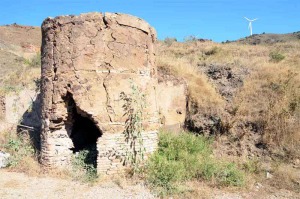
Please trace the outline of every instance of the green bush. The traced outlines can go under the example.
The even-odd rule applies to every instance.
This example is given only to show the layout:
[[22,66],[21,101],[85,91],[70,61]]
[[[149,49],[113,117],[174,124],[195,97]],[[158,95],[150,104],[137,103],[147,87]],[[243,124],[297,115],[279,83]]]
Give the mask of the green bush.
[[251,159],[253,160],[249,160],[243,163],[243,168],[246,172],[251,173],[258,174],[260,172],[261,164],[259,160],[257,159]]
[[98,177],[97,173],[96,164],[94,156],[98,154],[92,149],[84,149],[73,155],[72,160],[72,174],[74,179],[77,180],[85,182],[92,182],[96,181],[97,177]]
[[30,59],[26,59],[24,60],[24,64],[30,67],[34,68],[39,67],[41,67],[41,56],[38,52],[35,56]]
[[150,184],[162,194],[171,194],[175,192],[177,185],[187,180],[200,179],[212,181],[220,185],[241,186],[244,182],[244,174],[232,163],[223,163],[212,158],[211,140],[201,136],[197,136],[190,133],[183,132],[177,135],[165,132],[160,132],[159,139],[159,148],[150,158],[147,164],[147,179]]
[[278,63],[276,62],[278,62],[282,61],[285,57],[285,56],[277,52],[271,52],[270,55],[269,53],[270,61]]
[[226,164],[222,165],[221,166],[217,172],[217,182],[222,185],[231,186],[240,186],[244,185],[244,173],[240,170],[237,167],[234,163],[224,163]]
[[11,167],[17,167],[24,157],[34,157],[35,155],[35,151],[30,140],[30,139],[25,136],[19,135],[21,136],[9,136],[7,140],[7,143],[4,144],[4,147],[9,154],[10,152],[11,157],[9,158],[9,162],[8,166]]

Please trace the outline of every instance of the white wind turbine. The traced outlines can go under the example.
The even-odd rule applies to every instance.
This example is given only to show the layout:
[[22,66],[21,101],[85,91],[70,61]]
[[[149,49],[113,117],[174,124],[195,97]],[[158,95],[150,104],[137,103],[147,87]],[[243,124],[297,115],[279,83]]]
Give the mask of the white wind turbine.
[[248,27],[250,30],[250,36],[252,36],[252,22],[258,19],[259,18],[253,19],[251,20],[246,17],[244,17],[248,22],[249,20],[249,26]]

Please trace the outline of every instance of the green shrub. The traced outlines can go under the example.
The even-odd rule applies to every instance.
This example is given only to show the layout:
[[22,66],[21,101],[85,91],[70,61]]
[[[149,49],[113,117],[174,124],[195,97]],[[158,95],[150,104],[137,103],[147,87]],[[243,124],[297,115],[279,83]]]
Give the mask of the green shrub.
[[72,163],[72,175],[75,180],[77,180],[85,182],[92,182],[96,181],[97,177],[98,177],[97,173],[96,164],[94,156],[98,154],[92,149],[84,149],[73,155],[71,163]]
[[244,184],[244,175],[242,171],[238,169],[236,165],[233,163],[226,163],[220,167],[217,173],[217,182],[222,185],[239,186],[245,185]]
[[150,184],[162,194],[171,194],[175,192],[177,185],[187,180],[200,179],[212,181],[220,185],[241,186],[244,182],[244,174],[232,163],[223,163],[212,158],[211,140],[201,136],[197,136],[190,133],[182,132],[181,134],[175,135],[171,133],[164,132],[160,132],[159,139],[159,148],[150,158],[147,164],[147,179]]
[[148,181],[153,185],[157,187],[161,187],[169,192],[176,188],[172,184],[176,182],[179,180],[183,180],[185,171],[184,164],[181,163],[183,162],[170,161],[164,156],[157,153],[152,157],[150,162],[148,166],[149,172]]
[[234,163],[230,163],[222,162],[215,160],[211,158],[211,159],[204,160],[200,166],[199,173],[199,178],[201,178],[205,180],[211,181],[219,185],[230,186],[242,186],[244,183],[244,173],[239,169],[237,167]]
[[246,172],[251,173],[257,174],[259,173],[261,169],[261,165],[259,160],[257,159],[252,159],[254,160],[250,160],[246,161],[243,165],[243,168]]
[[24,64],[30,67],[34,68],[41,67],[41,57],[40,53],[37,53],[35,56],[30,59],[26,59],[24,60]]
[[270,55],[269,53],[270,61],[278,63],[276,62],[278,62],[282,61],[285,57],[285,56],[277,52],[271,52]]
[[35,157],[35,151],[31,142],[30,139],[25,136],[20,135],[18,136],[14,136],[10,135],[7,139],[7,143],[4,144],[4,147],[8,153],[10,153],[9,163],[8,166],[13,168],[19,166],[19,165],[23,159],[23,158],[28,157]]

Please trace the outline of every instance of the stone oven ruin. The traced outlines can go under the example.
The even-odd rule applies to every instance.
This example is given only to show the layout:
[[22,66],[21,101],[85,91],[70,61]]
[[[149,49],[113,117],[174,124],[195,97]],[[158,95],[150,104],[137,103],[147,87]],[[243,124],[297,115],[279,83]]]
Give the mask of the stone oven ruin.
[[97,172],[103,174],[112,174],[123,170],[127,153],[133,149],[126,133],[130,119],[130,102],[135,101],[135,96],[142,97],[141,102],[145,104],[140,111],[143,115],[142,126],[141,138],[146,155],[153,152],[157,145],[157,134],[159,126],[159,119],[156,89],[158,84],[157,71],[154,60],[156,35],[155,30],[144,21],[131,15],[106,13],[90,13],[77,16],[64,16],[53,18],[47,18],[42,25],[42,119],[43,123],[41,137],[41,161],[44,166],[50,168],[67,167],[70,163],[72,154],[84,149],[88,149],[94,154],[94,160],[97,167]]

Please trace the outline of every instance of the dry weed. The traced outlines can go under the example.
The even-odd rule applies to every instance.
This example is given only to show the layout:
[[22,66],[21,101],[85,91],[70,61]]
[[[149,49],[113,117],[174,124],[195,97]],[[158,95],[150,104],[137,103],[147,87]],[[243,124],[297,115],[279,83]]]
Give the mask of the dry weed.
[[[176,76],[183,77],[188,82],[190,95],[204,110],[222,110],[216,112],[220,114],[224,108],[224,101],[211,83],[204,74],[198,72],[198,66],[218,63],[227,64],[234,68],[247,68],[251,73],[249,77],[244,81],[244,85],[236,95],[232,104],[237,111],[231,121],[249,122],[254,123],[263,135],[263,141],[270,147],[279,152],[285,151],[284,155],[300,156],[300,68],[300,42],[294,41],[269,45],[248,45],[237,43],[220,44],[208,41],[204,42],[193,41],[184,43],[174,42],[170,45],[159,44],[158,66],[166,69]],[[277,63],[271,61],[269,55],[273,52],[277,52],[284,55],[284,59]]]
[[184,57],[180,57],[190,53],[195,53],[194,50],[177,47],[171,50],[171,52],[167,51],[162,52],[158,55],[157,60],[157,65],[160,70],[165,71],[177,77],[184,78],[188,86],[189,96],[192,102],[196,103],[199,107],[203,108],[202,111],[207,112],[216,112],[216,110],[221,108],[224,104],[224,100],[222,98],[217,92],[214,86],[208,82],[208,78],[204,74],[200,73],[195,60],[194,61]]

